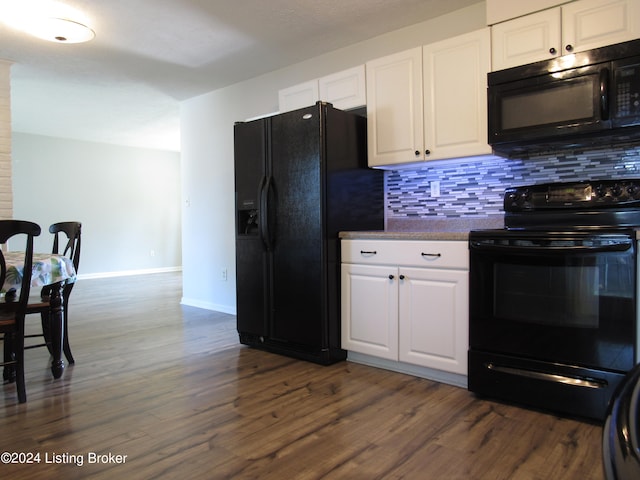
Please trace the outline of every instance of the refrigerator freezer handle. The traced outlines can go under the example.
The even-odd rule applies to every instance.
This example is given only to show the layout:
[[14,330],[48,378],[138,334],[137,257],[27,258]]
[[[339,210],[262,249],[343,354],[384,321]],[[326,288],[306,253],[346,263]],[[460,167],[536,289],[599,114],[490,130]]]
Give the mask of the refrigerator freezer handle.
[[259,215],[260,235],[263,243],[268,251],[272,249],[272,244],[269,229],[268,216],[268,203],[269,193],[272,183],[272,176],[262,178],[260,189],[260,211]]

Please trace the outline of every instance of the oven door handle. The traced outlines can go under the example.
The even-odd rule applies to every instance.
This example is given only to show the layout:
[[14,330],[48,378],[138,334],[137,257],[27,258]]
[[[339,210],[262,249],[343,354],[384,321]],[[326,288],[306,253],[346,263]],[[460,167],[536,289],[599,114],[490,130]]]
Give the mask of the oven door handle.
[[497,372],[520,376],[546,381],[571,385],[571,386],[593,388],[598,389],[607,387],[606,380],[585,377],[561,375],[557,373],[552,373],[518,368],[506,366],[502,366],[491,363],[487,363],[484,368]]
[[581,245],[571,246],[554,246],[544,245],[536,246],[502,245],[497,245],[480,241],[470,241],[470,248],[477,250],[496,252],[523,253],[521,254],[541,252],[555,254],[577,253],[590,252],[596,253],[601,252],[620,252],[630,250],[633,246],[633,240],[627,240],[606,245],[598,246]]

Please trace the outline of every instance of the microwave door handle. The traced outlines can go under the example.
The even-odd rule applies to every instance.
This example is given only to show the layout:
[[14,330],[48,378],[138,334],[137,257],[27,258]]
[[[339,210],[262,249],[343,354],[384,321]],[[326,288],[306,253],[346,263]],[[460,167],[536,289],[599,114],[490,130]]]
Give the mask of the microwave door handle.
[[610,77],[608,68],[602,68],[600,72],[599,87],[600,117],[604,121],[609,119],[609,79]]

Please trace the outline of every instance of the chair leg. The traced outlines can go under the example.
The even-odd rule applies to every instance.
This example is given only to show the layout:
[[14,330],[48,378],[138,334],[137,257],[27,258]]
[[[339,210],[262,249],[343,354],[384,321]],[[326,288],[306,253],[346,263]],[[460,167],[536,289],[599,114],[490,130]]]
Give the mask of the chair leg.
[[24,338],[20,339],[18,335],[5,333],[4,338],[4,361],[16,361],[11,365],[5,365],[3,375],[4,380],[11,383],[15,380],[18,399],[19,403],[26,403],[26,391],[24,365]]
[[15,354],[16,360],[15,370],[16,374],[16,388],[18,396],[19,403],[25,403],[27,399],[26,394],[25,378],[24,365],[24,341],[20,342],[18,338],[14,344],[16,348]]
[[64,317],[64,330],[63,351],[65,356],[69,364],[74,364],[75,360],[71,352],[68,337],[68,326],[66,309],[65,308]]
[[[67,306],[64,304],[64,329],[63,352],[69,364],[74,364],[75,360],[71,351],[68,339],[68,321]],[[50,354],[52,354],[50,320],[49,313],[42,312],[41,315],[42,328],[46,344]]]
[[43,334],[43,336],[48,350],[51,356],[52,355],[51,338],[51,327],[50,315],[48,311],[46,312],[41,312],[41,322]]
[[[4,334],[3,351],[4,349],[3,359],[4,363],[10,362],[14,361],[15,357],[14,356],[13,335],[6,333]],[[16,378],[16,371],[14,365],[5,365],[3,368],[3,381],[6,383],[13,383]]]
[[75,360],[71,352],[69,343],[68,328],[68,297],[70,293],[70,289],[64,291],[64,309],[63,313],[64,317],[64,325],[63,330],[64,334],[63,345],[63,352],[69,364],[75,364]]
[[[16,390],[18,393],[18,402],[23,403],[27,402],[27,392],[24,377],[24,325],[21,332],[12,335],[12,350],[16,363],[15,362],[16,382]],[[21,321],[24,322],[24,317]]]

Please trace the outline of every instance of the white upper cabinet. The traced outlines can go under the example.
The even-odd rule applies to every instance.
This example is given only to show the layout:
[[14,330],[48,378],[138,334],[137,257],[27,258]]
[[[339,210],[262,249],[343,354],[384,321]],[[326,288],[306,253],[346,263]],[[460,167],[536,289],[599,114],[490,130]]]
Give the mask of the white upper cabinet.
[[492,67],[494,71],[556,57],[634,39],[640,37],[640,0],[578,0],[558,7],[506,21],[492,26]]
[[314,80],[283,89],[279,91],[279,112],[285,112],[302,108],[315,104],[319,99],[319,89],[317,80]]
[[365,69],[363,64],[343,71],[286,88],[279,91],[279,109],[281,113],[310,106],[319,101],[331,103],[335,108],[346,110],[366,105],[365,80]]
[[487,75],[491,67],[490,44],[490,32],[488,28],[425,46],[423,52],[424,116],[425,160],[432,160],[489,154],[493,151],[487,142]]
[[366,64],[368,143],[369,166],[381,166],[423,160],[423,152],[422,50],[421,46],[413,49],[371,61]]
[[640,37],[640,0],[581,0],[562,6],[562,27],[563,47],[566,53],[572,45],[572,52],[577,52],[630,40]]
[[554,8],[508,21],[492,26],[492,67],[494,71],[543,60],[556,56],[562,42],[561,37],[561,8]]
[[319,79],[319,94],[320,100],[331,103],[336,108],[343,110],[348,110],[366,105],[366,92],[365,69],[364,64],[356,67],[323,77]]
[[489,28],[480,30],[371,61],[366,64],[367,91],[368,141],[369,167],[396,168],[423,161],[491,154],[491,149],[487,142],[486,75],[490,68],[490,37]]
[[520,0],[486,0],[486,17],[487,25],[493,25],[501,22],[533,13],[569,2],[574,0],[536,0],[532,1]]

